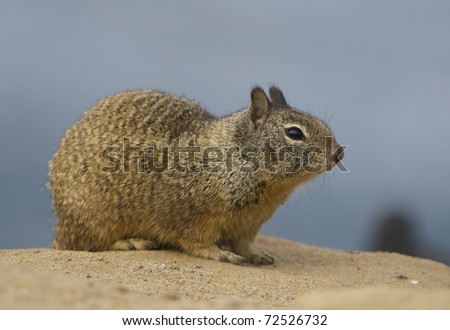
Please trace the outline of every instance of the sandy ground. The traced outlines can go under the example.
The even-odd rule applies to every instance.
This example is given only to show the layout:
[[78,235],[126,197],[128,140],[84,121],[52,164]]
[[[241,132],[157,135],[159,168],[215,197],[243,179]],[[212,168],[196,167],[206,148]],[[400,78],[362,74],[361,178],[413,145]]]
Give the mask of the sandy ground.
[[274,266],[240,266],[192,257],[175,251],[136,251],[124,252],[114,251],[97,253],[66,251],[47,249],[0,250],[0,309],[233,309],[237,308],[252,309],[450,309],[450,267],[434,261],[410,257],[393,253],[367,253],[335,250],[309,246],[290,241],[267,237],[259,237],[258,246],[273,253],[278,258]]

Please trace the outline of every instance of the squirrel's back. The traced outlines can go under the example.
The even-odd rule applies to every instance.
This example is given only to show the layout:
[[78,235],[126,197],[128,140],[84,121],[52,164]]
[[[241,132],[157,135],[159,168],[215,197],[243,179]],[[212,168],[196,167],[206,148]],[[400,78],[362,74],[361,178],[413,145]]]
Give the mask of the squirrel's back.
[[86,112],[74,128],[80,130],[85,129],[101,135],[108,131],[112,132],[114,136],[145,137],[158,137],[158,142],[162,142],[160,138],[174,139],[186,130],[194,131],[202,121],[211,119],[214,117],[205,111],[197,102],[181,97],[175,96],[167,93],[150,90],[130,90],[107,97],[97,102],[91,110]]

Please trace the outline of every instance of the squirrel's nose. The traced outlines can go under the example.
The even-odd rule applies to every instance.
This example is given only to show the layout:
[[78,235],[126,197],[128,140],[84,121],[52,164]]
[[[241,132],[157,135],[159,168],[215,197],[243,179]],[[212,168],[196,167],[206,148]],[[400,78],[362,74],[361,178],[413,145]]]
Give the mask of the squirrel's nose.
[[334,158],[335,163],[338,163],[343,160],[344,156],[344,148],[343,148],[340,146],[339,146],[334,155],[335,155],[335,160]]

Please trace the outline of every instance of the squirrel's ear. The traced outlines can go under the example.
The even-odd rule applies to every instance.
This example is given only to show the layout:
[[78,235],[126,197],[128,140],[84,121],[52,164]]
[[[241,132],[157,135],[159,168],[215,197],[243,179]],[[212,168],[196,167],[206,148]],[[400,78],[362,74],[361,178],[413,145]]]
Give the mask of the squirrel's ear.
[[249,107],[250,118],[256,127],[260,127],[264,121],[268,114],[270,105],[270,102],[263,89],[259,87],[255,87],[251,93],[251,103]]
[[288,106],[288,105],[284,96],[281,90],[275,86],[273,84],[270,88],[269,93],[271,101],[274,104],[282,106]]

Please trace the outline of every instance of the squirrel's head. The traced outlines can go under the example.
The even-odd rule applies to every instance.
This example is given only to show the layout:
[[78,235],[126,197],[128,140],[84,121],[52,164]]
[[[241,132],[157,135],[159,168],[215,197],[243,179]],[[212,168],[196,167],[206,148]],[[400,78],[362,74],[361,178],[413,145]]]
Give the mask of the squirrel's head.
[[270,89],[270,100],[261,87],[255,87],[251,93],[251,102],[246,111],[248,126],[248,145],[256,146],[262,152],[264,159],[259,158],[264,162],[265,169],[282,176],[311,178],[331,169],[343,159],[344,150],[336,141],[329,127],[321,120],[309,114],[289,106],[281,90],[273,85]]

